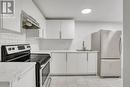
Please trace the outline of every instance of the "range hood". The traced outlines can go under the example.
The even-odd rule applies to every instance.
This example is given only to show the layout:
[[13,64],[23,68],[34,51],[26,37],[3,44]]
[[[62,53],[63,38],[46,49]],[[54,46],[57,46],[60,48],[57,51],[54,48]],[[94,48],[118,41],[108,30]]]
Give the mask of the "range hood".
[[32,17],[23,11],[21,12],[22,20],[22,28],[27,29],[40,29],[39,23]]

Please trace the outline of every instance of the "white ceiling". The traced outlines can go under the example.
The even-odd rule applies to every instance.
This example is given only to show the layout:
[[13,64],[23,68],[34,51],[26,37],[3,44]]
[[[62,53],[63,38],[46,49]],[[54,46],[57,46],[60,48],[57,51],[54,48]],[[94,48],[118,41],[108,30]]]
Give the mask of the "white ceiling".
[[[123,20],[123,0],[34,0],[34,1],[36,4],[40,9],[44,15],[45,17],[50,18],[74,18],[75,20],[82,21],[104,21],[109,22],[107,21],[112,22],[122,22]],[[85,15],[81,14],[81,10],[85,8],[90,8],[92,9],[92,13],[89,13],[91,14]]]

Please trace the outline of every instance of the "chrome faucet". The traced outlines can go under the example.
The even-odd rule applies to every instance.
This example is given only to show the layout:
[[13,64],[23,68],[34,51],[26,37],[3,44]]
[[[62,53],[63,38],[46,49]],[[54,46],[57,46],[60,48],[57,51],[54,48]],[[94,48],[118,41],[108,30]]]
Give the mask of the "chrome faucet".
[[85,41],[83,41],[82,45],[82,49],[85,50],[86,50],[85,43]]

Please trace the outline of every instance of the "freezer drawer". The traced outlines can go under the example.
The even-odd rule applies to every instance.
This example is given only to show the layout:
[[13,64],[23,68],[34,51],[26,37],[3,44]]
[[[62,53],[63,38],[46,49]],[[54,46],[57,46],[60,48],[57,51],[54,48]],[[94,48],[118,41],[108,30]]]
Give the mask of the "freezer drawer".
[[103,77],[118,77],[119,76],[120,78],[121,74],[121,60],[119,59],[107,59],[109,60],[105,59],[107,60],[101,60],[101,71],[100,76]]

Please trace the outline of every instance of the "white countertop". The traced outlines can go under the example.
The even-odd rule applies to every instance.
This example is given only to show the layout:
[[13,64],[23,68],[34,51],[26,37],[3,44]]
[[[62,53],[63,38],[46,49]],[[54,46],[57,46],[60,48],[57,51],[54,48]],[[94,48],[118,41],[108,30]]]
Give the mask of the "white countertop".
[[15,79],[19,77],[17,76],[21,76],[19,75],[27,71],[35,65],[35,62],[27,62],[25,63],[21,62],[23,63],[17,62],[1,62],[0,65],[0,81],[10,81],[10,82],[15,80]]
[[34,51],[31,51],[31,53],[35,53],[42,54],[51,54],[51,51],[49,50],[38,50]]
[[43,53],[47,53],[51,54],[51,52],[77,52],[77,53],[81,52],[79,53],[84,52],[100,52],[98,51],[82,51],[70,50],[39,50],[35,51],[31,51],[31,53],[37,53],[42,54]]

